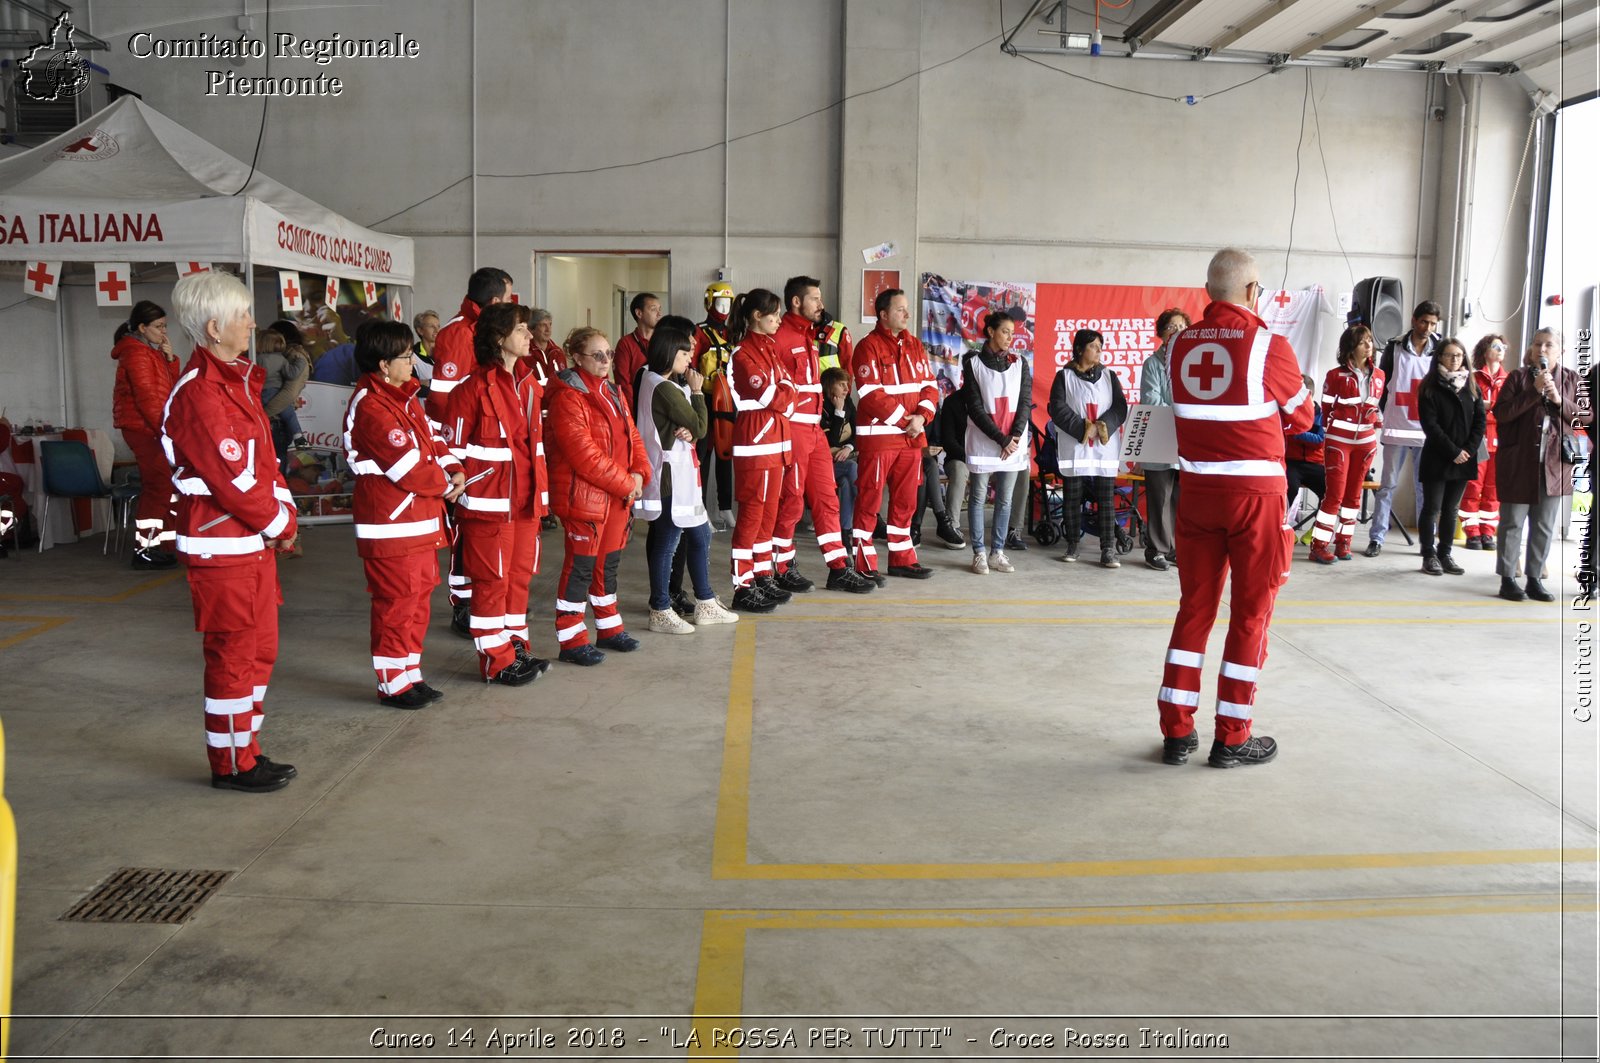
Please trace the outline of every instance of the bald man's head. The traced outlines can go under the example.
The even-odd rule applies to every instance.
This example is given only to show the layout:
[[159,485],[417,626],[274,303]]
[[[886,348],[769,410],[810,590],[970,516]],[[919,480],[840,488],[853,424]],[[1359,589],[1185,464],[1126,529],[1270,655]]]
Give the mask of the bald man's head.
[[1253,256],[1248,252],[1235,248],[1224,248],[1214,255],[1208,267],[1206,289],[1211,300],[1231,302],[1247,306],[1251,305],[1250,286],[1255,284],[1259,289],[1259,272]]

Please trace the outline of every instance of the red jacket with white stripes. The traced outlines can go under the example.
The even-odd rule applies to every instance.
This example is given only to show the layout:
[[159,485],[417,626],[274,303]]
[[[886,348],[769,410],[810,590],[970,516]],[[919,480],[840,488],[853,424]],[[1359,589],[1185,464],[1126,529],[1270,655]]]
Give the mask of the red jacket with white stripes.
[[352,472],[356,474],[353,503],[357,553],[364,558],[397,556],[445,547],[443,495],[449,490],[449,473],[462,467],[431,426],[416,396],[422,385],[415,378],[398,387],[387,382],[380,373],[369,373],[358,381],[345,418],[344,444]]
[[574,368],[561,372],[551,386],[548,425],[550,440],[550,495],[552,511],[565,521],[602,522],[623,508],[622,501],[633,489],[631,474],[638,473],[646,484],[651,479],[651,464],[636,426],[615,385]]
[[1498,451],[1498,438],[1497,423],[1493,413],[1493,407],[1509,375],[1503,364],[1498,366],[1492,371],[1488,367],[1474,370],[1474,377],[1487,411],[1485,436],[1490,454]]
[[545,462],[541,410],[543,394],[527,358],[522,358],[509,371],[500,366],[477,366],[471,376],[451,392],[442,437],[454,456],[461,461],[467,484],[464,494],[457,499],[456,520],[508,521],[540,519],[548,510],[548,479]]
[[436,336],[433,352],[433,368],[425,407],[428,418],[438,424],[442,424],[446,418],[450,396],[477,368],[474,346],[475,331],[481,308],[469,298],[464,298],[457,316],[449,321]]
[[1371,364],[1370,375],[1362,375],[1350,367],[1336,366],[1326,374],[1321,395],[1321,402],[1327,443],[1353,447],[1375,443],[1382,416],[1379,407],[1384,390],[1385,376],[1381,369]]
[[165,404],[180,374],[180,364],[176,357],[170,358],[135,335],[126,335],[115,343],[111,356],[117,363],[114,392],[113,425],[120,430],[159,435]]
[[1182,491],[1201,490],[1245,494],[1285,493],[1285,435],[1306,432],[1313,425],[1315,406],[1312,392],[1303,385],[1297,359],[1286,339],[1271,332],[1259,316],[1239,304],[1217,301],[1209,304],[1201,320],[1175,338],[1169,361]]
[[818,352],[816,323],[786,311],[773,338],[777,352],[796,390],[796,400],[790,422],[800,430],[810,429],[820,433],[822,398],[821,373]]
[[205,349],[197,346],[167,401],[162,424],[162,442],[178,490],[176,550],[190,566],[226,566],[256,560],[266,548],[264,540],[293,538],[298,524],[295,504],[279,469],[268,420],[258,398],[265,373],[242,356],[227,364]]
[[896,335],[880,325],[856,344],[852,357],[854,382],[858,392],[856,433],[858,450],[864,454],[893,450],[923,448],[926,435],[907,436],[903,428],[911,415],[921,415],[926,423],[932,421],[937,411],[938,391],[927,356],[918,338],[909,329]]
[[548,389],[552,380],[567,367],[567,356],[564,348],[552,341],[544,347],[532,346],[528,357],[541,387]]
[[731,356],[727,376],[736,407],[732,455],[735,474],[778,468],[793,463],[790,418],[795,409],[797,393],[773,337],[752,331],[746,334]]

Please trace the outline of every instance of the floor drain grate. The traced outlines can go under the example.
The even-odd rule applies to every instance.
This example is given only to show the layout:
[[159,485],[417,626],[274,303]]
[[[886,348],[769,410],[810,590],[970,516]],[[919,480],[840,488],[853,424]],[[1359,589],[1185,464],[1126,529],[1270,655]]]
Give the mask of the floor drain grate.
[[121,868],[60,917],[60,921],[154,924],[182,924],[232,876],[232,871],[206,870],[181,870],[150,868]]

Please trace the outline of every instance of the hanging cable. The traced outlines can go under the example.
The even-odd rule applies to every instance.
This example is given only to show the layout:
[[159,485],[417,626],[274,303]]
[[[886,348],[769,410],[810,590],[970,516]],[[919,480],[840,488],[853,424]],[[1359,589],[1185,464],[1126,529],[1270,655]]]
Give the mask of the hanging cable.
[[[250,170],[243,184],[230,195],[235,196],[240,194],[248,187],[256,172],[268,117],[268,109],[271,96],[264,96],[257,140],[252,155]],[[263,39],[271,40],[270,23],[271,11],[270,0],[265,0],[264,9],[264,30]],[[265,53],[263,76],[270,79],[271,48]]]
[[[1352,289],[1355,283],[1353,268],[1339,232],[1338,224],[1331,191],[1331,181],[1325,155],[1320,127],[1320,117],[1315,95],[1311,94],[1311,99],[1314,127],[1327,195],[1330,217],[1337,244],[1344,258]],[[1310,72],[1308,67],[1308,78]]]
[[[1481,309],[1490,278],[1512,219],[1530,151],[1541,114],[1536,108],[1531,117],[1529,127],[1515,181],[1508,202],[1507,212],[1492,255],[1488,265],[1485,269],[1483,283],[1476,301]],[[1491,317],[1485,312],[1484,320],[1491,324],[1506,324],[1520,314],[1526,304],[1531,276],[1525,274],[1517,304],[1504,318]]]
[[1311,71],[1309,66],[1306,70],[1306,84],[1302,104],[1301,122],[1295,157],[1295,176],[1292,188],[1291,211],[1288,234],[1288,244],[1286,248],[1283,281],[1280,285],[1280,289],[1287,289],[1287,283],[1290,260],[1292,254],[1293,238],[1298,206],[1298,185],[1301,169],[1301,158],[1306,121],[1306,112],[1310,97],[1310,77]]

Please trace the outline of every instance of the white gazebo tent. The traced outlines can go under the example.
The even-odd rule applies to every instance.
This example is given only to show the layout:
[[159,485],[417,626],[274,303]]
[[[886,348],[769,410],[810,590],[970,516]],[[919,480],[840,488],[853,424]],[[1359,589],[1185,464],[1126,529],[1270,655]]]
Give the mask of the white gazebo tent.
[[[18,262],[237,263],[251,285],[258,269],[298,270],[409,290],[414,278],[413,240],[360,227],[233,157],[132,96],[123,97],[61,136],[22,154],[0,161],[0,237],[7,250],[0,258]],[[66,371],[64,298],[57,298],[62,420],[71,424],[75,415]]]

